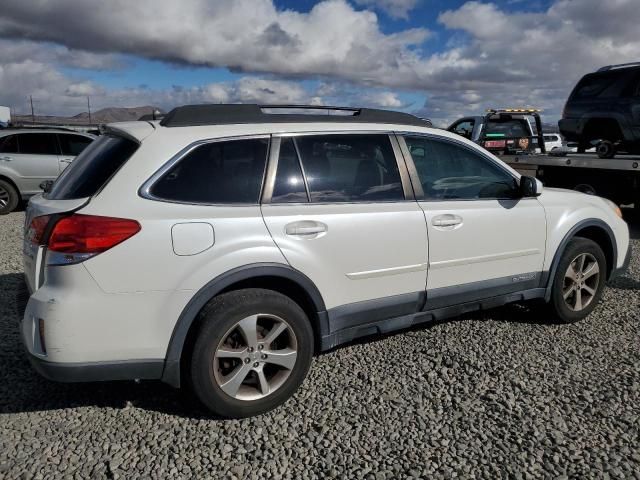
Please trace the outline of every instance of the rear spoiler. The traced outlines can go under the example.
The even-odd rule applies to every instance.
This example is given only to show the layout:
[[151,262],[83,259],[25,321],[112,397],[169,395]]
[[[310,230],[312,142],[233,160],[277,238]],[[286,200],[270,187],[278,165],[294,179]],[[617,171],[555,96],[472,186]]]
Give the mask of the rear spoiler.
[[101,131],[106,134],[112,134],[126,138],[139,144],[157,128],[152,122],[146,121],[134,121],[132,122],[120,122],[107,124],[101,127]]

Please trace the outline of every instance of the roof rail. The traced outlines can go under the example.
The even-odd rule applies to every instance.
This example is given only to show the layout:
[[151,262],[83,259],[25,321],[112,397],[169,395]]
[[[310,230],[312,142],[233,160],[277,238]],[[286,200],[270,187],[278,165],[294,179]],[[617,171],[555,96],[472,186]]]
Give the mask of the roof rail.
[[614,69],[630,67],[635,66],[640,66],[640,62],[631,62],[629,63],[618,64],[612,65],[604,66],[598,69],[597,72],[601,72],[608,71]]
[[166,114],[159,124],[166,127],[175,127],[231,124],[324,122],[333,123],[382,123],[421,126],[430,126],[430,122],[408,113],[376,109],[309,105],[269,105],[247,104],[203,104],[199,105],[187,105],[175,108]]
[[[37,125],[29,124],[13,123],[1,129],[3,130],[52,130],[61,131],[78,132],[74,129],[69,127],[64,126],[46,125]],[[85,127],[83,124],[78,127]]]

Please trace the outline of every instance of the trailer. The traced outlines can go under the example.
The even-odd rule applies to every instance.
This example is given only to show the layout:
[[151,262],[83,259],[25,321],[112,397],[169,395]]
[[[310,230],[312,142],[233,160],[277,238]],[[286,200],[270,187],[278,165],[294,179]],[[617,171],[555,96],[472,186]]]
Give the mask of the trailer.
[[607,198],[620,205],[634,204],[636,209],[640,211],[640,155],[620,155],[614,158],[608,159],[599,158],[596,154],[563,152],[548,154],[506,155],[499,157],[516,170],[525,175],[534,176],[541,180],[546,186],[571,189]]

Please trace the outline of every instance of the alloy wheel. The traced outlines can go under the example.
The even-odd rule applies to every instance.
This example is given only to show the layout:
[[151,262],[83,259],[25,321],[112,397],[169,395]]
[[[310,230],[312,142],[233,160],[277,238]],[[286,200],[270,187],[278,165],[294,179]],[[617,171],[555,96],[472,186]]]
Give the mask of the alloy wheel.
[[226,332],[215,351],[213,361],[213,378],[222,391],[234,399],[248,401],[261,399],[273,393],[284,384],[290,375],[296,363],[298,348],[297,339],[290,325],[282,318],[269,314],[257,314],[243,318]]
[[568,267],[565,273],[563,285],[563,297],[566,304],[572,311],[580,311],[588,307],[596,296],[600,278],[600,267],[595,257],[589,253],[582,253],[574,258]]
[[10,200],[10,196],[8,191],[1,186],[0,187],[0,209],[6,207],[8,204]]

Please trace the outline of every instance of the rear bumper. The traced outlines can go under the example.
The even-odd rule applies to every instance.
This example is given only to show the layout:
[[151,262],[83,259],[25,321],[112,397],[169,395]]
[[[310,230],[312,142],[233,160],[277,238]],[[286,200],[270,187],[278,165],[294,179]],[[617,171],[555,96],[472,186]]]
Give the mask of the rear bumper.
[[113,362],[75,363],[65,363],[51,362],[27,352],[30,361],[33,367],[39,374],[48,379],[59,382],[87,382],[144,379],[160,379],[162,375],[164,360],[137,360]]

